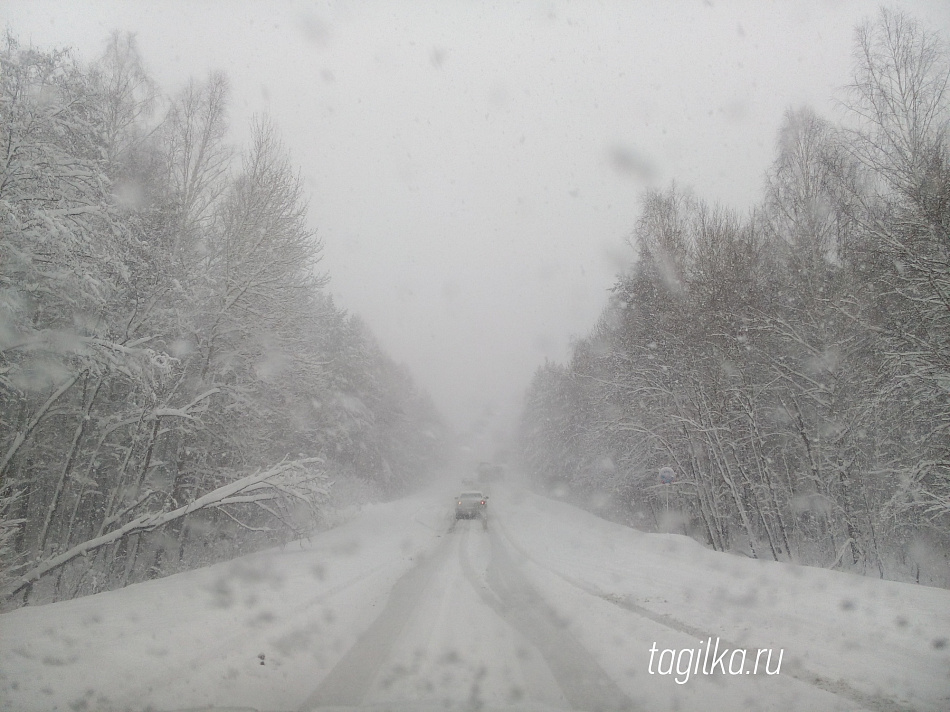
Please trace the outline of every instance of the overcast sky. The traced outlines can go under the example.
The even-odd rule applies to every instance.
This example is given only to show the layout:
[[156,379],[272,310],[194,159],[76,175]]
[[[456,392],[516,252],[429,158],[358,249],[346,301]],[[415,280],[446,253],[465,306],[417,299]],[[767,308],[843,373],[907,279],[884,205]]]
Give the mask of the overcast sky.
[[[134,31],[147,65],[168,94],[213,69],[224,69],[233,84],[231,123],[235,143],[243,143],[251,115],[265,112],[276,122],[311,194],[310,220],[325,242],[324,262],[337,303],[362,316],[391,355],[406,364],[460,431],[490,411],[495,425],[512,423],[532,373],[547,358],[565,360],[571,338],[586,334],[605,305],[614,276],[633,256],[626,240],[637,219],[640,195],[650,186],[665,187],[673,179],[704,197],[745,211],[758,199],[784,110],[806,104],[831,117],[834,91],[849,80],[854,26],[875,13],[875,3],[838,1],[748,2],[511,2],[168,2],[56,2],[0,1],[0,20],[22,41],[43,47],[72,46],[83,60],[98,56],[111,29]],[[931,28],[950,34],[950,1],[895,2]]]

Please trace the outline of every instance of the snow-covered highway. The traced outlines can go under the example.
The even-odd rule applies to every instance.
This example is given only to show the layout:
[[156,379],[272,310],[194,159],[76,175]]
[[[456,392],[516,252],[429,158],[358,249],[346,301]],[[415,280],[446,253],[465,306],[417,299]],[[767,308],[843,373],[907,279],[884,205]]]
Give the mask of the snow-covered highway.
[[[646,534],[602,520],[568,505],[518,490],[497,488],[491,500],[489,524],[452,519],[452,491],[439,490],[392,503],[370,506],[345,524],[306,541],[212,567],[77,600],[19,610],[0,616],[0,707],[5,710],[180,710],[197,708],[279,710],[373,709],[586,710],[950,710],[950,591],[863,578],[811,568],[749,560],[708,551],[682,536]],[[758,650],[773,652],[769,667],[753,665]]]

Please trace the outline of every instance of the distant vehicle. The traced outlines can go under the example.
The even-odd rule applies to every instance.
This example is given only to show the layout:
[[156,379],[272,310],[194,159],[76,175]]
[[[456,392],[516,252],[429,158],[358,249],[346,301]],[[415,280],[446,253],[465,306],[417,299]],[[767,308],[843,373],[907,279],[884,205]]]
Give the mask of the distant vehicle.
[[486,512],[488,496],[479,491],[467,491],[461,493],[456,500],[456,520],[465,518],[470,519],[484,517]]
[[483,483],[493,481],[497,481],[504,478],[504,466],[486,461],[478,463],[477,472],[479,481]]

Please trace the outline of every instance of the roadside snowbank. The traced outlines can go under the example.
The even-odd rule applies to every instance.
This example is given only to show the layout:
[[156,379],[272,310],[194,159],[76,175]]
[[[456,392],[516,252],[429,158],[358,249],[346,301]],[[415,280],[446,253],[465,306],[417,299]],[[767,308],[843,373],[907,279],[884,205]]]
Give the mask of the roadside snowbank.
[[[522,491],[510,490],[493,500],[500,530],[532,566],[525,566],[540,589],[570,607],[570,596],[560,590],[551,576],[665,626],[665,633],[657,638],[658,648],[700,647],[703,640],[720,637],[724,646],[785,651],[782,672],[877,709],[950,709],[950,591],[789,564],[748,559],[710,551],[687,537],[669,534],[648,534],[601,519],[573,506]],[[594,645],[600,632],[606,636],[598,646],[605,659],[617,658],[618,633],[604,630],[604,622],[586,621],[585,607],[574,603],[570,615],[574,625]],[[650,655],[647,648],[624,660],[627,673],[646,672]],[[661,682],[655,674],[649,684]]]
[[367,505],[350,522],[306,540],[198,570],[66,602],[20,609],[0,616],[0,708],[7,710],[45,710],[177,709],[207,705],[284,709],[296,708],[378,614],[394,582],[413,565],[418,556],[433,548],[449,525],[440,493],[431,493],[390,503]]

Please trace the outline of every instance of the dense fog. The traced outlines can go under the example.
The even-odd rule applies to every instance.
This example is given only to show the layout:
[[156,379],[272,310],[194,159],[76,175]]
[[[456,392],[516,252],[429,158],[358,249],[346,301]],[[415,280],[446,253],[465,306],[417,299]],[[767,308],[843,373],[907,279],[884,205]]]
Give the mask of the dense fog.
[[[950,15],[927,2],[874,11],[807,3],[779,21],[760,8],[694,4],[662,11],[640,4],[477,7],[461,4],[288,6],[271,14],[259,3],[181,9],[191,42],[165,34],[175,22],[157,3],[145,10],[14,3],[0,56],[0,708],[21,710],[328,709],[410,710],[939,709],[950,704]],[[210,26],[258,43],[193,38]]]

